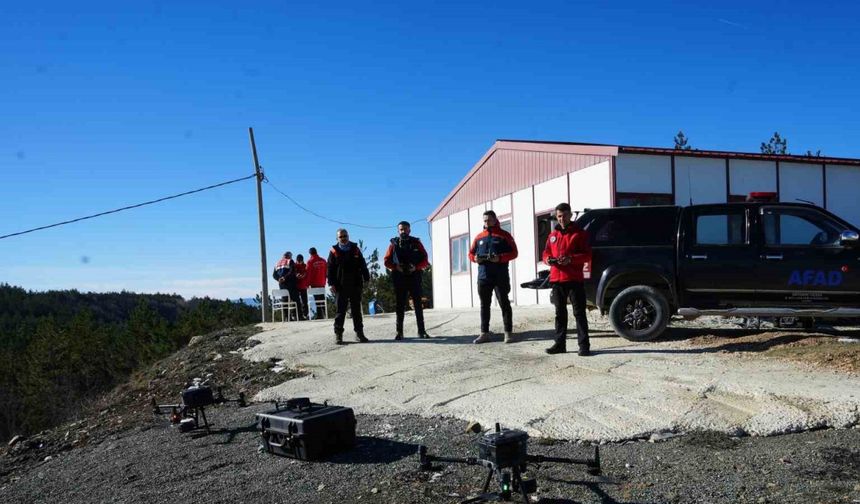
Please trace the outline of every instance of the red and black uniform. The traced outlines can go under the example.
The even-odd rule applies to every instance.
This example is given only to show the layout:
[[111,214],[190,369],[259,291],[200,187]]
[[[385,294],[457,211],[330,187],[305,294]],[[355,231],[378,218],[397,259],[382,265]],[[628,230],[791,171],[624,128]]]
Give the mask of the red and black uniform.
[[384,257],[384,265],[390,271],[394,286],[396,298],[396,332],[402,336],[405,310],[407,302],[407,297],[411,297],[414,306],[418,335],[424,336],[425,330],[422,301],[422,286],[423,276],[422,271],[429,266],[428,255],[423,245],[418,238],[407,236],[392,238]]
[[[583,267],[590,263],[592,252],[588,233],[572,222],[563,228],[558,224],[548,237],[542,258],[543,262],[550,266],[550,283],[552,287],[552,296],[555,306],[555,344],[565,348],[568,317],[567,302],[571,301],[577,328],[577,338],[580,351],[588,351],[590,346],[586,313],[586,301],[583,283]],[[567,264],[558,264],[558,260],[564,258],[570,259]]]
[[[308,280],[310,288],[326,287],[327,264],[326,260],[315,254],[311,254],[307,262]],[[325,294],[315,294],[313,298],[317,301],[325,301]],[[316,318],[321,318],[323,313],[317,312]]]
[[[478,264],[478,291],[481,307],[481,333],[489,333],[490,311],[493,291],[501,307],[503,318],[504,332],[512,332],[512,310],[508,296],[511,290],[509,268],[508,263],[518,256],[517,246],[512,236],[498,226],[492,226],[486,228],[474,238],[469,254],[470,260]],[[498,257],[498,262],[490,261],[492,257]]]
[[363,336],[363,326],[361,300],[362,290],[365,282],[369,281],[370,277],[366,262],[358,246],[353,242],[349,242],[343,247],[336,243],[330,250],[327,263],[327,277],[329,285],[335,288],[336,314],[334,322],[334,332],[339,336],[343,334],[347,307],[350,306],[355,333]]
[[303,262],[296,262],[294,266],[296,277],[296,284],[300,302],[299,312],[306,321],[308,318],[308,302],[307,291],[309,284],[309,280],[307,272],[308,265]]
[[288,290],[289,294],[290,300],[299,303],[300,297],[296,281],[295,261],[290,258],[282,257],[276,265],[272,276],[278,281],[280,289]]

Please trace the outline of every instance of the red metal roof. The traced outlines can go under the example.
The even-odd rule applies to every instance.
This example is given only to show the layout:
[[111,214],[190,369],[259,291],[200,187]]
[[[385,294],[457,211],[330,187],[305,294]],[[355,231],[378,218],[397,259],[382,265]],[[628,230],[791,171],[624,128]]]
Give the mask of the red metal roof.
[[492,146],[434,211],[428,217],[428,221],[455,213],[525,188],[610,159],[617,154],[617,147],[609,146],[588,146],[581,144],[564,144],[548,142],[529,142],[498,140]]
[[446,216],[538,183],[602,162],[621,153],[760,160],[805,163],[851,165],[860,166],[860,158],[815,157],[796,155],[780,155],[708,150],[678,150],[669,148],[626,146],[586,143],[499,139],[493,145],[430,215],[428,220]]

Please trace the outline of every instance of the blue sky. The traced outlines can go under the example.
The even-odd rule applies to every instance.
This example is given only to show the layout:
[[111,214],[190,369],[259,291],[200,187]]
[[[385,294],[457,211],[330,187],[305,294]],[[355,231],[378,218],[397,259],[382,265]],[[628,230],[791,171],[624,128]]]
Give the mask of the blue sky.
[[[590,4],[570,2],[258,2],[240,7],[237,2],[119,2],[22,2],[4,7],[0,23],[0,235],[143,201],[253,173],[246,127],[254,126],[262,166],[273,183],[313,210],[341,220],[392,227],[390,231],[350,228],[352,237],[383,249],[398,220],[426,217],[498,137],[670,147],[677,129],[683,129],[697,148],[753,151],[776,130],[787,137],[793,154],[819,149],[831,156],[860,157],[857,86],[860,76],[855,25],[860,9],[855,2],[824,4],[793,2],[646,3],[617,1]],[[153,206],[0,241],[0,281],[33,289],[127,290],[246,298],[259,289],[259,253],[254,182],[249,181]],[[285,250],[327,249],[334,241],[335,225],[303,213],[270,188],[264,188],[269,268]],[[429,241],[426,224],[420,223],[414,233]]]

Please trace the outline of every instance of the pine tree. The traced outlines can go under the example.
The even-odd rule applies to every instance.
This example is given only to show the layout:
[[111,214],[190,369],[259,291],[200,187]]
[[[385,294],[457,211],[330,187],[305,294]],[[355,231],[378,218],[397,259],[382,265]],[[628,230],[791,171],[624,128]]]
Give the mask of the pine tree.
[[787,139],[781,137],[779,133],[775,132],[771,138],[767,143],[762,142],[760,148],[762,153],[766,154],[779,155],[788,154],[787,147]]
[[674,142],[675,144],[674,149],[679,150],[691,150],[692,148],[688,143],[688,139],[681,129],[678,133],[674,138]]

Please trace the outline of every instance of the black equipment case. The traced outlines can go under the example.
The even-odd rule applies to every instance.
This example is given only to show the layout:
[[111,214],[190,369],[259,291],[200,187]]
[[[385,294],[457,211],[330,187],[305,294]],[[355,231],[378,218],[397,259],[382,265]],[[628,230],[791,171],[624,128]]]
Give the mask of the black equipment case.
[[317,460],[334,453],[352,448],[355,444],[356,420],[352,408],[313,403],[307,398],[289,399],[284,407],[277,406],[274,411],[256,414],[264,446],[269,453],[305,460]]

